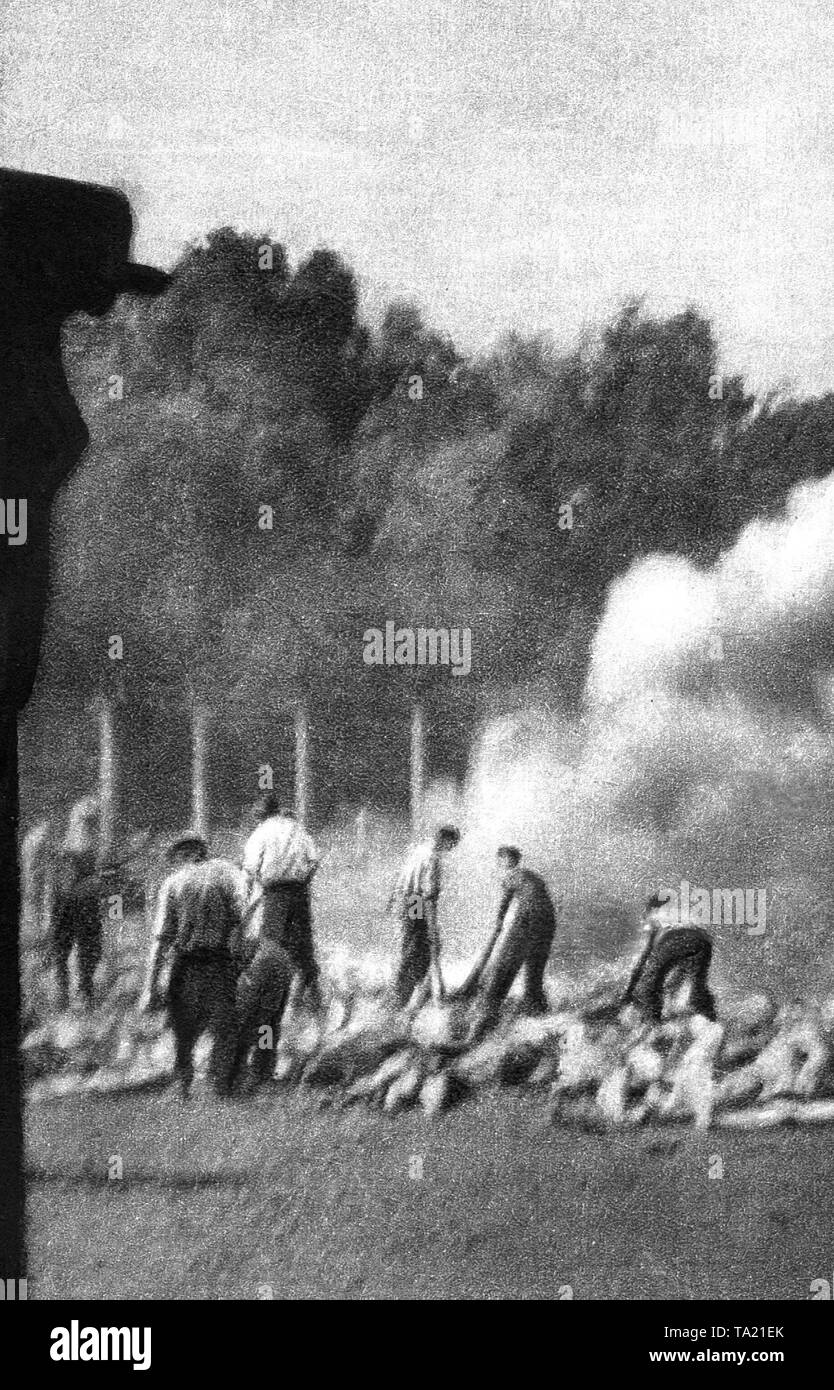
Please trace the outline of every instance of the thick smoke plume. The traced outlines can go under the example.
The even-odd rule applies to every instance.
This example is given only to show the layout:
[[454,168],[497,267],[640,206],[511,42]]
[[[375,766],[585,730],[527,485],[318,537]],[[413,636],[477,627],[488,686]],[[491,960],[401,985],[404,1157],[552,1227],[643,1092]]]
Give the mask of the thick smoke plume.
[[765,931],[743,921],[714,922],[716,981],[725,989],[761,985],[783,995],[824,989],[832,979],[834,752],[830,694],[834,616],[834,476],[795,489],[778,519],[753,521],[711,568],[700,569],[680,557],[649,556],[612,584],[593,644],[582,713],[574,720],[555,713],[542,701],[486,726],[478,744],[469,787],[470,856],[464,875],[467,884],[486,883],[490,853],[501,841],[517,842],[563,897],[561,941],[568,956],[607,955],[629,943],[641,902],[657,889],[756,890],[766,895]]

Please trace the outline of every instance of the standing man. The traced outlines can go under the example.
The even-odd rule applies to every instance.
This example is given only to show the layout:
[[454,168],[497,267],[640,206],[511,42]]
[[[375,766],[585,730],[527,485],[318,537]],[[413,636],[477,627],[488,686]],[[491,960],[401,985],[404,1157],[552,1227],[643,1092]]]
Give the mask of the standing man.
[[440,945],[437,921],[437,904],[441,889],[441,857],[459,844],[460,834],[456,827],[448,825],[439,828],[433,837],[411,848],[403,863],[388,901],[388,911],[396,909],[401,925],[401,953],[394,989],[398,1001],[404,1008],[411,1000],[413,1008],[419,1006],[429,992],[437,1003],[445,997],[439,961]]
[[96,795],[88,795],[76,802],[70,813],[67,830],[56,860],[54,874],[54,898],[50,930],[50,952],[56,973],[59,1009],[67,1009],[69,1002],[69,957],[75,947],[80,991],[87,1009],[92,1009],[94,1001],[94,975],[102,954],[102,885],[97,869],[97,836],[99,804]]
[[241,960],[243,924],[246,896],[246,880],[238,868],[226,859],[210,858],[203,838],[193,835],[178,840],[167,853],[171,869],[160,890],[155,933],[148,966],[147,983],[138,1007],[144,1012],[162,1003],[160,980],[163,966],[171,959],[167,998],[168,1012],[176,1043],[176,1069],[184,1098],[188,1096],[193,1079],[193,1048],[203,1032],[209,1031],[213,1038],[211,1073],[217,1095],[229,1094],[236,1060],[238,1031],[236,1008],[236,991]]
[[475,1029],[481,1031],[495,1021],[501,1006],[520,970],[524,970],[524,1006],[528,1012],[538,1014],[546,1012],[547,1006],[543,977],[555,934],[556,916],[553,901],[544,879],[531,870],[521,866],[522,854],[515,846],[501,846],[495,853],[500,875],[501,890],[495,929],[459,993],[459,997],[470,998],[479,988],[481,992],[480,1017]]
[[300,977],[303,991],[308,993],[314,1008],[321,1006],[318,964],[315,957],[312,932],[310,886],[321,859],[316,846],[290,809],[282,809],[275,795],[267,794],[261,801],[258,812],[259,824],[247,841],[243,855],[243,869],[250,887],[250,920],[246,935],[257,935],[261,942],[272,942],[287,953]]
[[670,901],[670,894],[651,896],[644,908],[642,929],[646,934],[646,942],[634,968],[622,1004],[633,1004],[654,1024],[662,1018],[664,990],[674,979],[677,984],[687,979],[691,986],[690,1001],[692,1010],[713,1022],[716,1018],[715,1000],[708,983],[713,946],[711,935],[702,927],[689,925],[663,913],[663,909]]

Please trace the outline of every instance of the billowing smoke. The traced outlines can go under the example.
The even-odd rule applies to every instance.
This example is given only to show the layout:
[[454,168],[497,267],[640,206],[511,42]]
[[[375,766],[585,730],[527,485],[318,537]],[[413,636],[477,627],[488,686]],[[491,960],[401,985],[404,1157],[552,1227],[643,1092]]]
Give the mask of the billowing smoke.
[[830,695],[834,628],[834,479],[833,475],[794,490],[781,517],[751,523],[711,569],[699,569],[679,557],[648,556],[612,585],[593,645],[582,714],[576,720],[554,714],[543,701],[485,727],[476,750],[468,794],[469,848],[464,872],[473,923],[489,911],[489,859],[500,841],[517,842],[563,898],[561,942],[567,962],[609,955],[630,944],[642,900],[660,888],[689,893],[703,922],[708,901],[716,947],[715,979],[722,988],[765,986],[782,996],[825,989],[834,975],[834,843],[834,733]]

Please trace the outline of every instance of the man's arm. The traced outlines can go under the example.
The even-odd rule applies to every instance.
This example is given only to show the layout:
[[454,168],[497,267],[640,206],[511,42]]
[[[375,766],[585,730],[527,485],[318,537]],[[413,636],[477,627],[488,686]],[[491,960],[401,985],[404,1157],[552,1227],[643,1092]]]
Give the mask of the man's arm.
[[157,1006],[159,1002],[158,981],[164,959],[167,952],[164,944],[158,939],[154,939],[149,958],[145,985],[138,1003],[139,1012],[146,1012]]
[[391,882],[391,886],[385,908],[385,913],[391,913],[396,905],[401,902],[403,895],[403,881],[402,870],[399,870]]
[[244,848],[241,865],[250,890],[259,879],[265,848],[262,835],[256,829],[249,837]]
[[166,882],[162,887],[157,915],[157,924],[149,957],[145,985],[139,1001],[139,1011],[145,1012],[159,1004],[159,977],[176,935],[177,928],[175,906],[169,886]]
[[245,873],[234,866],[229,867],[227,892],[229,916],[231,925],[228,945],[232,955],[238,957],[244,954],[245,929],[251,915],[247,912],[248,895],[248,881]]
[[632,995],[656,940],[659,929],[655,927],[649,932],[647,940],[633,969],[622,1000],[623,1004],[630,1002]]
[[248,880],[245,872],[230,864],[228,878],[228,890],[230,902],[233,910],[242,918],[248,902]]
[[505,916],[513,898],[515,890],[513,886],[503,886],[496,916],[496,923],[487,941],[462,985],[456,991],[457,998],[468,999],[473,996],[503,928]]
[[516,891],[515,884],[503,884],[496,915],[497,928],[499,932],[503,924],[504,918]]
[[435,1002],[443,1001],[445,993],[440,968],[440,940],[437,919],[437,907],[442,885],[440,858],[436,852],[431,855],[420,876],[420,886],[423,892],[424,912],[430,957],[429,974],[432,996]]
[[423,901],[425,924],[430,957],[429,970],[432,997],[435,1002],[441,1002],[444,998],[444,987],[440,967],[440,942],[437,921],[437,897],[426,897]]
[[306,866],[306,870],[303,881],[307,884],[311,882],[320,865],[321,855],[314,841],[307,833],[303,831],[302,849]]

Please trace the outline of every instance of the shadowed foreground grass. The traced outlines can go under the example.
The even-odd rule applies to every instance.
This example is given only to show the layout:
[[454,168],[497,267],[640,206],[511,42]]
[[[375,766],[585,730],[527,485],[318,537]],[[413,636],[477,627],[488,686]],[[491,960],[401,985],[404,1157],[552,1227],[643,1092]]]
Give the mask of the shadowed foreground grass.
[[[811,1280],[832,1275],[834,1147],[830,1130],[698,1133],[686,1128],[593,1135],[547,1125],[544,1100],[518,1094],[484,1095],[437,1121],[413,1113],[393,1119],[362,1110],[321,1110],[299,1093],[225,1105],[201,1096],[184,1106],[171,1091],[158,1095],[73,1100],[29,1108],[30,1297],[256,1299],[268,1284],[276,1297],[555,1298],[569,1284],[576,1299],[809,1298]],[[108,1181],[108,1161],[119,1156],[124,1178]],[[723,1162],[723,1178],[709,1178],[717,1163]]]

